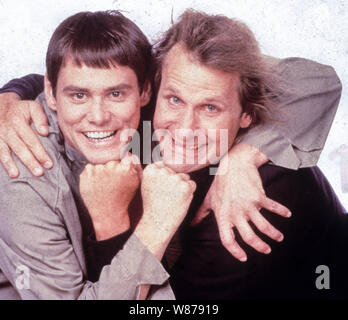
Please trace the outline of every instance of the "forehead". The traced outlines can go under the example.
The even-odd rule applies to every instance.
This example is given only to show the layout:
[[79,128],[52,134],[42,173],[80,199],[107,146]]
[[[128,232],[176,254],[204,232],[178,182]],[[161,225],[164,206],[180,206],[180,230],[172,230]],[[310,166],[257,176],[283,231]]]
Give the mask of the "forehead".
[[203,64],[195,57],[193,53],[189,53],[182,44],[176,44],[168,53],[163,63],[162,74],[162,80],[161,87],[167,87],[174,88],[178,90],[186,90],[189,95],[194,95],[199,93],[202,97],[204,95],[223,99],[238,98],[238,93],[240,81],[240,76],[236,73],[225,72]]
[[58,77],[57,86],[74,85],[83,88],[96,89],[118,85],[121,83],[125,83],[133,86],[137,86],[137,77],[133,69],[127,66],[122,66],[115,63],[108,68],[89,67],[85,64],[77,65],[72,58],[66,59],[59,72]]

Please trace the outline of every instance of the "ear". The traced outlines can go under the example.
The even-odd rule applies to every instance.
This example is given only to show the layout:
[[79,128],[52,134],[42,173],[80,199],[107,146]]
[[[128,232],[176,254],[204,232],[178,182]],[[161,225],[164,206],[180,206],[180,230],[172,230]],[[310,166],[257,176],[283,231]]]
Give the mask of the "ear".
[[143,107],[147,105],[150,102],[152,90],[151,87],[151,82],[148,80],[147,79],[144,83],[142,92],[140,98],[141,107]]
[[52,110],[56,111],[57,109],[57,102],[55,97],[53,93],[53,89],[51,84],[49,80],[48,79],[47,72],[45,75],[44,81],[44,85],[45,97],[48,105]]
[[248,128],[252,122],[252,118],[248,113],[244,112],[241,114],[240,123],[240,128]]

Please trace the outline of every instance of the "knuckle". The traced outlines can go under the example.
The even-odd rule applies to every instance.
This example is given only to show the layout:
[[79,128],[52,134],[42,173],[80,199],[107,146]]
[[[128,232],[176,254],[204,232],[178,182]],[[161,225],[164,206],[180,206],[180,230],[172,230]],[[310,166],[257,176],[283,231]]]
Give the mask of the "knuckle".
[[164,167],[157,169],[158,170],[158,174],[164,176],[170,176],[170,172],[165,168]]
[[21,151],[15,152],[19,158],[23,161],[23,163],[27,164],[34,168],[37,164],[36,161],[32,155],[28,150],[29,149],[23,148]]
[[10,158],[8,154],[2,154],[0,158],[1,162],[5,165],[8,165],[10,162]]
[[225,247],[229,247],[234,246],[236,242],[235,241],[234,237],[228,237],[224,234],[222,234],[220,235],[221,241]]
[[95,165],[96,172],[97,171],[101,171],[105,168],[104,167],[102,164],[99,164]]
[[84,172],[88,173],[92,171],[93,169],[93,165],[88,163],[85,167]]
[[259,227],[260,228],[258,229],[264,233],[272,233],[273,229],[267,224],[265,223],[261,223]]
[[255,235],[248,233],[246,235],[245,233],[243,240],[244,238],[244,241],[250,244],[255,244],[257,241],[257,239]]
[[177,174],[172,174],[171,177],[172,182],[175,183],[185,184],[185,181]]
[[184,181],[180,182],[180,183],[182,187],[181,187],[183,192],[186,193],[190,192],[191,189],[189,183],[188,183]]

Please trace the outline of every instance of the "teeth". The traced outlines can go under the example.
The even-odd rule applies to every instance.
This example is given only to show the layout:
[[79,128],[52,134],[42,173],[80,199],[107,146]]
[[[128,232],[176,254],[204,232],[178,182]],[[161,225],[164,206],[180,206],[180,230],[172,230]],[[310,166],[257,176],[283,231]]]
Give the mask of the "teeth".
[[185,146],[181,144],[174,144],[179,147],[179,148],[192,150],[196,150],[202,147],[205,144],[197,145],[187,145]]
[[103,139],[111,136],[115,134],[116,131],[106,131],[104,132],[87,132],[83,133],[89,138],[96,139]]

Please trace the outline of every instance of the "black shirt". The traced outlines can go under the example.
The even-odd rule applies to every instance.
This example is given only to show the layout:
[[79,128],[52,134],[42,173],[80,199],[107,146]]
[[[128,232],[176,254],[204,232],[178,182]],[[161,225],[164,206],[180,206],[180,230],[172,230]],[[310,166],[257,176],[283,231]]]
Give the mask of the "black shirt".
[[[212,212],[196,227],[188,227],[189,219],[182,229],[183,253],[171,271],[171,284],[177,299],[307,299],[327,299],[348,298],[348,218],[326,179],[317,167],[302,169],[295,171],[270,165],[265,165],[259,169],[267,196],[287,206],[292,212],[292,217],[288,219],[262,209],[263,216],[284,234],[284,240],[279,243],[268,238],[253,227],[254,231],[266,242],[270,244],[272,251],[269,255],[260,254],[244,243],[235,229],[236,239],[248,256],[247,262],[239,262],[221,244],[215,217]],[[315,272],[320,265],[328,265],[330,272],[330,290],[316,289],[316,279],[321,275]],[[210,185],[212,178],[206,171],[199,171],[199,183],[204,186],[196,190],[195,198],[204,199],[206,185]],[[191,218],[193,212],[188,212]]]

